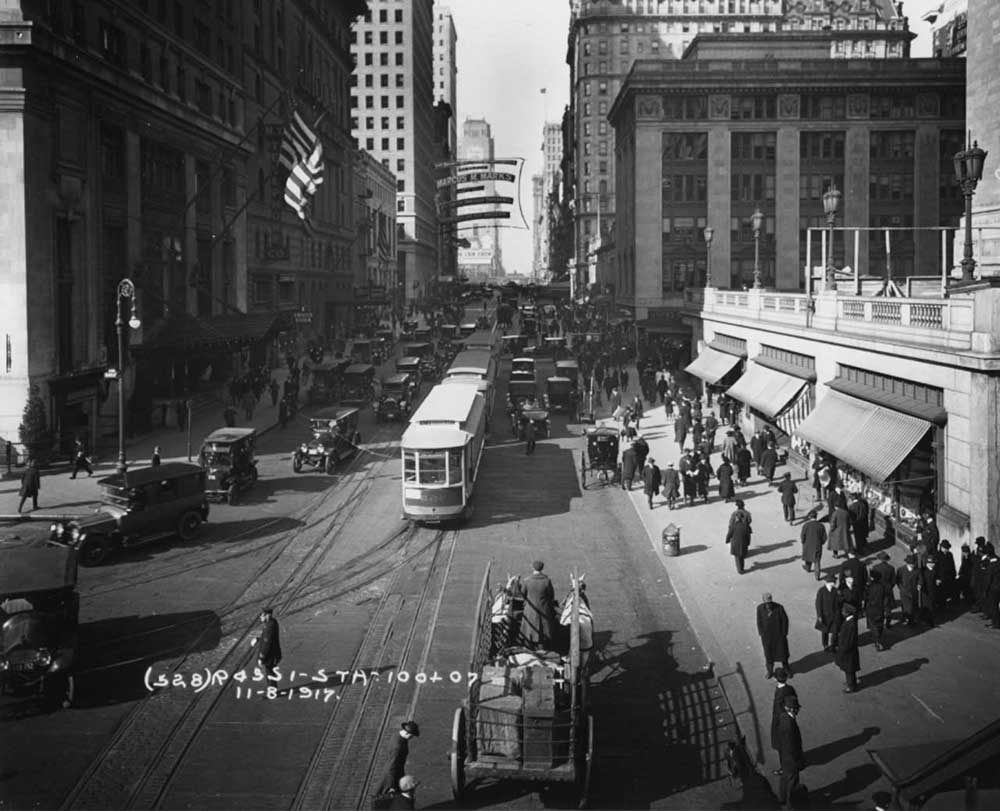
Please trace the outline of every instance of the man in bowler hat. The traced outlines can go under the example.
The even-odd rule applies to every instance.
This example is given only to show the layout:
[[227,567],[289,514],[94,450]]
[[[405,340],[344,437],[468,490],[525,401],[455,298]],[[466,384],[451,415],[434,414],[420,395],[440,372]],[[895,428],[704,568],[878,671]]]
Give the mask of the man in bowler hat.
[[258,665],[267,675],[267,680],[276,682],[280,679],[275,670],[276,666],[280,663],[282,656],[280,644],[280,629],[277,621],[273,616],[273,611],[270,607],[262,609],[258,619],[262,625],[262,630],[260,636],[254,639],[251,644],[257,647]]
[[762,595],[762,602],[757,606],[756,615],[758,632],[761,639],[765,659],[766,675],[768,679],[773,678],[773,666],[775,662],[779,662],[789,676],[793,674],[789,665],[789,651],[787,638],[789,625],[787,613],[781,604],[774,602],[771,593],[767,592]]
[[406,773],[405,768],[409,750],[409,740],[420,735],[419,726],[411,719],[402,724],[394,741],[392,752],[384,773],[382,780],[378,785],[375,792],[376,796],[389,794],[398,791],[400,781]]
[[791,808],[794,796],[800,789],[800,773],[806,766],[801,735],[797,719],[801,706],[796,695],[788,695],[783,698],[783,711],[775,728],[775,733],[781,774],[778,795],[783,808]]

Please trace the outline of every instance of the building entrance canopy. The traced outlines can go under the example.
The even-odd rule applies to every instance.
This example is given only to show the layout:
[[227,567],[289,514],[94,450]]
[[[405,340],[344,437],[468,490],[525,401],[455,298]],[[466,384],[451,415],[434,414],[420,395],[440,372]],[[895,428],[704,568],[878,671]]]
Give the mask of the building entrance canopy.
[[740,357],[721,352],[710,347],[705,347],[695,360],[685,368],[685,371],[700,378],[709,384],[715,384],[734,368],[741,361]]
[[831,390],[795,431],[797,435],[828,452],[848,465],[869,476],[876,482],[886,482],[931,427],[931,422],[850,397]]
[[728,396],[733,397],[756,409],[767,417],[773,419],[789,405],[807,384],[806,380],[788,375],[755,363],[751,363],[744,374],[725,392]]

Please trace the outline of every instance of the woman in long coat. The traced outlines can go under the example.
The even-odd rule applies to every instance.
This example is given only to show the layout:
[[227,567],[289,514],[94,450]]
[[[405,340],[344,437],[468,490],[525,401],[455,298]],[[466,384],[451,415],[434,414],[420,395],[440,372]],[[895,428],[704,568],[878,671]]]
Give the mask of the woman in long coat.
[[752,455],[750,451],[746,446],[741,446],[736,452],[735,457],[735,463],[738,481],[741,485],[745,485],[750,476],[752,460]]
[[842,554],[846,554],[850,546],[849,532],[850,516],[845,507],[836,507],[831,514],[828,536],[828,546],[834,557],[838,557]]
[[716,474],[718,481],[719,496],[727,502],[731,501],[734,495],[733,476],[733,467],[725,458],[718,468]]

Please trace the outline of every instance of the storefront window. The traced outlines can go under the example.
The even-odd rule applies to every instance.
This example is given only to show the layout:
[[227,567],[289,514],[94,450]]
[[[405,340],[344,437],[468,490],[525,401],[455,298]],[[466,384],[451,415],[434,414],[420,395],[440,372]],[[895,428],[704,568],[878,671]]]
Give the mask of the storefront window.
[[424,484],[444,484],[446,481],[446,470],[445,453],[440,451],[432,451],[420,454],[419,467],[419,483]]
[[450,450],[448,453],[448,484],[461,484],[463,476],[463,452],[460,450]]
[[416,482],[417,478],[416,469],[416,454],[411,451],[404,451],[403,458],[404,482]]

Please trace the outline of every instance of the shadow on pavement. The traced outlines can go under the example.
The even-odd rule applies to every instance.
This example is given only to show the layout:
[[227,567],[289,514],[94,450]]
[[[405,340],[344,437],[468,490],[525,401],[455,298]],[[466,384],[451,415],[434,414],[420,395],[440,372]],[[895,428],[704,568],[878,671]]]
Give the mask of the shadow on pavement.
[[323,472],[307,469],[301,474],[274,479],[262,478],[250,489],[239,494],[236,506],[274,502],[278,494],[288,492],[319,492],[333,486],[337,480],[337,475],[331,476]]
[[[756,572],[791,563],[799,559],[798,555],[767,562],[758,562],[751,560],[748,564],[747,572]],[[752,553],[748,558],[753,558]],[[751,553],[754,551],[751,546]]]
[[[817,650],[806,655],[795,661],[789,663],[794,675],[801,675],[824,666],[832,665],[833,661],[833,654],[821,650]],[[819,640],[817,637],[816,641],[817,647],[819,644]]]
[[762,546],[755,546],[751,545],[748,556],[754,556],[768,553],[769,552],[786,547],[795,543],[796,543],[795,539]]
[[809,750],[805,754],[807,764],[811,767],[823,765],[832,761],[844,755],[865,744],[882,731],[878,726],[866,727],[860,732],[822,745]]
[[925,664],[929,664],[930,660],[925,657],[919,657],[909,661],[892,665],[862,676],[860,683],[861,689],[867,689],[878,686],[899,677],[908,675],[917,671]]
[[[75,705],[79,707],[93,707],[138,699],[148,694],[145,679],[147,668],[155,669],[155,663],[194,651],[212,650],[219,644],[221,637],[220,619],[215,612],[204,610],[154,615],[135,615],[119,617],[80,625]],[[163,672],[169,674],[170,668],[164,665]]]
[[857,802],[851,802],[835,803],[837,798],[847,795],[859,793],[880,779],[882,775],[875,763],[867,763],[860,766],[850,768],[845,771],[844,777],[824,787],[812,790],[809,796],[810,808],[826,809],[847,808],[857,808]]
[[581,496],[579,473],[575,464],[576,457],[572,452],[540,441],[532,457],[525,454],[525,444],[488,446],[484,451],[478,480],[475,507],[470,526],[486,526],[563,514],[569,512],[571,500]]

